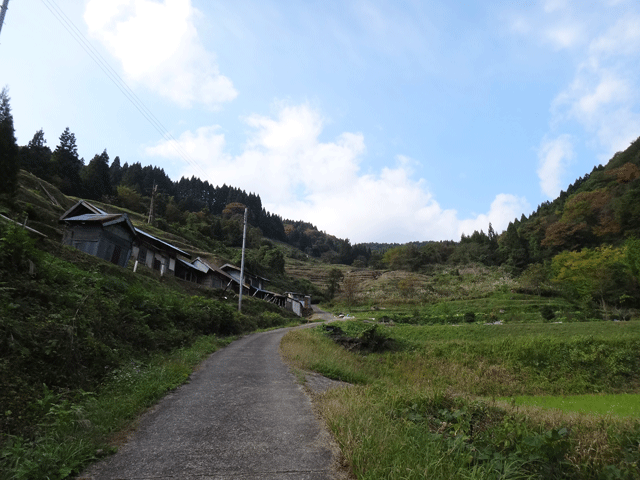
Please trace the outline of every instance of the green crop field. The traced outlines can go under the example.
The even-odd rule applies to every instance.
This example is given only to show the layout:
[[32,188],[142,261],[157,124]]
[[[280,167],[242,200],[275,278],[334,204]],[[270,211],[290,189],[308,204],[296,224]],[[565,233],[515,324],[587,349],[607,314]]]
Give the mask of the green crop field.
[[[281,347],[284,358],[298,370],[312,370],[353,385],[314,396],[319,409],[333,432],[356,478],[369,479],[467,478],[471,479],[504,478],[640,478],[640,423],[637,404],[640,392],[640,322],[533,323],[436,325],[377,324],[369,320],[348,320],[310,330],[291,332],[283,340]],[[569,406],[572,402],[592,409],[578,414]],[[540,399],[547,404],[536,406],[535,399]]]

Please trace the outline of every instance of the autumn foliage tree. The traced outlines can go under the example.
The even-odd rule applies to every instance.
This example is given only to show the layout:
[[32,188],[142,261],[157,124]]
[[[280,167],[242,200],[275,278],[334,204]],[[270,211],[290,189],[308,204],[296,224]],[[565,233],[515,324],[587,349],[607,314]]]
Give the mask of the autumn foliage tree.
[[355,275],[349,275],[344,278],[342,285],[342,294],[344,297],[348,306],[353,306],[356,300],[358,294],[360,290],[360,283],[358,279]]
[[334,267],[329,271],[328,276],[327,285],[328,283],[327,290],[327,295],[329,299],[333,299],[336,294],[340,289],[340,283],[344,276],[343,272],[338,268]]

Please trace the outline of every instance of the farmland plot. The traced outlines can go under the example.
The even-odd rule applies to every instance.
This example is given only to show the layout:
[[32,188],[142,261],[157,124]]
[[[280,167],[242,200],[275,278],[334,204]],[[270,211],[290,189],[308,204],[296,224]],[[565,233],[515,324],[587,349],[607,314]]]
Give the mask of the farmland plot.
[[[520,396],[565,398],[569,395],[626,394],[626,399],[637,400],[640,389],[640,322],[603,322],[556,324],[459,325],[455,326],[381,325],[358,320],[338,323],[342,337],[360,338],[363,348],[346,348],[332,339],[335,335],[322,327],[309,331],[292,332],[284,338],[281,346],[284,357],[298,369],[316,371],[326,376],[352,383],[350,388],[331,391],[315,396],[319,408],[336,437],[356,478],[640,478],[640,422],[637,417],[623,417],[597,411],[580,413],[530,406],[511,398]],[[367,348],[363,338],[388,339],[382,352]]]

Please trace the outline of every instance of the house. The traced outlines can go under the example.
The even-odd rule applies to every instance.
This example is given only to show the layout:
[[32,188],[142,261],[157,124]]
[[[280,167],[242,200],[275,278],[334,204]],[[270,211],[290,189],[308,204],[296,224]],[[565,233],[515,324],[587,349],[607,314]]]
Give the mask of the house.
[[[249,273],[245,270],[244,273],[244,282],[253,290],[264,290],[266,282],[270,281],[265,278]],[[235,279],[239,284],[240,278],[240,268],[231,264],[226,264],[219,268]]]
[[305,309],[311,308],[311,297],[312,296],[303,294],[291,292],[284,292],[288,299],[289,298],[301,304],[303,308],[307,308]]
[[311,296],[292,292],[285,292],[286,300],[285,308],[295,313],[296,315],[301,316],[305,315],[305,311],[311,308]]
[[111,262],[125,268],[133,251],[133,245],[137,237],[136,231],[126,214],[110,214],[84,201],[80,200],[60,217],[59,222],[65,224],[62,242],[66,245],[72,246],[84,252]]
[[133,248],[133,257],[141,264],[158,271],[163,275],[168,273],[174,276],[176,271],[176,264],[177,256],[181,255],[187,258],[191,257],[189,254],[176,247],[145,232],[137,228],[134,229],[137,234],[137,243]]
[[59,221],[67,226],[63,235],[63,243],[75,247],[80,250],[124,267],[132,256],[139,263],[156,270],[163,274],[174,274],[176,262],[178,255],[190,258],[188,253],[133,226],[126,213],[110,214],[84,200],[81,200],[60,217]]
[[191,263],[197,268],[204,273],[201,283],[206,286],[214,288],[226,288],[234,281],[233,277],[228,274],[216,266],[212,266],[205,261],[198,257]]
[[[266,290],[265,285],[269,280],[263,277],[249,273],[245,269],[244,276],[244,283],[243,287],[248,295],[263,300],[273,303],[284,309],[286,305],[286,297],[287,296]],[[240,273],[240,268],[231,264],[226,264],[219,268],[234,279],[234,287],[237,289],[239,285]]]
[[225,289],[237,282],[234,278],[229,275],[216,266],[212,266],[199,257],[190,263],[178,258],[176,265],[176,271],[175,275],[180,278],[189,281],[195,282],[211,288]]

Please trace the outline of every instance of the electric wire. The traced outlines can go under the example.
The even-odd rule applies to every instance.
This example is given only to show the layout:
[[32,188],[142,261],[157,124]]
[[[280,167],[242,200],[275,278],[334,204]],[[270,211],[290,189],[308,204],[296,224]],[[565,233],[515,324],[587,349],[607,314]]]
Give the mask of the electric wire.
[[91,43],[57,4],[54,0],[41,0],[44,5],[67,31],[94,61],[105,74],[116,86],[120,91],[140,113],[154,128],[162,137],[167,143],[171,145],[179,156],[187,163],[201,174],[204,179],[208,177],[198,162],[191,157],[144,103],[139,98],[128,85],[95,48]]

